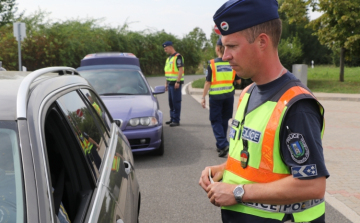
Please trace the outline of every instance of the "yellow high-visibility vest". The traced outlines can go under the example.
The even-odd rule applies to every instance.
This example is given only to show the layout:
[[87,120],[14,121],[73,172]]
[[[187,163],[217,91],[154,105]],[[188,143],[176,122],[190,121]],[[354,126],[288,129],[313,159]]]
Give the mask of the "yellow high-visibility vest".
[[[165,65],[164,72],[165,70],[165,76],[168,81],[177,81],[179,69],[178,68],[176,65],[176,63],[177,57],[181,54],[177,53],[172,57],[167,58]],[[184,67],[183,70],[181,81],[184,81]],[[182,61],[184,64],[184,57],[182,57]]]

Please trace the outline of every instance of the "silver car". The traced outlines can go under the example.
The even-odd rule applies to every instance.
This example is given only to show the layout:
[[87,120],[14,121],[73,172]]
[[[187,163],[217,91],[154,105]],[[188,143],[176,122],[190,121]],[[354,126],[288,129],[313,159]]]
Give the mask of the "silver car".
[[138,222],[138,218],[140,206],[140,194],[139,187],[135,172],[133,156],[128,141],[119,128],[119,123],[114,121],[100,98],[92,87],[84,78],[80,77],[75,69],[67,67],[51,67],[38,70],[31,73],[20,72],[0,71],[0,222],[112,222],[116,223],[125,222]]

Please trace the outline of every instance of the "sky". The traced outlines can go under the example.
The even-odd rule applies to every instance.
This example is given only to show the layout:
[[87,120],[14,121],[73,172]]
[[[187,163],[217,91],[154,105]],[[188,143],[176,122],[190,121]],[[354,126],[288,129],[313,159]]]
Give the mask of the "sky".
[[[141,31],[147,29],[154,31],[159,31],[163,30],[168,33],[175,35],[180,38],[187,34],[196,27],[200,27],[208,38],[214,26],[212,18],[217,9],[226,1],[224,0],[127,0],[129,1],[121,0],[16,0],[18,7],[18,12],[25,11],[25,15],[30,15],[40,9],[49,13],[48,17],[52,22],[76,19],[102,19],[99,25],[106,25],[114,28],[122,26],[127,22],[131,31]],[[317,14],[311,14],[309,18],[313,19],[319,16],[318,12]]]

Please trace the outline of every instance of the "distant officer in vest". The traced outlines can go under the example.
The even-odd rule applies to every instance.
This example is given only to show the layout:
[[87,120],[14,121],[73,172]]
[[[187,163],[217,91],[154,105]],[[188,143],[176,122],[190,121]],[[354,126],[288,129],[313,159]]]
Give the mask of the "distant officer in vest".
[[165,123],[168,124],[172,127],[179,126],[180,124],[181,103],[182,99],[181,88],[184,81],[184,58],[180,54],[176,52],[171,41],[167,41],[163,43],[164,50],[166,54],[171,55],[167,59],[165,64],[165,68],[164,68],[166,80],[165,87],[168,92],[168,96],[170,111],[170,120]]
[[215,49],[215,51],[218,57],[209,61],[208,69],[201,102],[203,108],[207,107],[206,106],[205,96],[209,93],[209,111],[210,115],[209,117],[216,141],[217,152],[219,157],[224,157],[227,155],[229,148],[229,143],[227,139],[228,122],[230,118],[232,118],[233,113],[234,97],[235,90],[234,85],[234,80],[238,85],[241,82],[240,77],[238,77],[228,62],[221,60],[224,52],[224,47],[221,41],[221,37],[219,37]]
[[225,47],[223,60],[228,61],[239,77],[246,78],[251,78],[254,83],[243,90],[240,96],[237,112],[232,122],[229,135],[230,143],[227,161],[220,165],[206,167],[202,172],[199,182],[200,186],[205,190],[211,203],[222,208],[221,215],[223,222],[284,222],[288,220],[295,222],[325,222],[325,204],[324,197],[326,186],[326,179],[329,175],[325,164],[322,145],[322,138],[324,130],[324,109],[308,88],[303,85],[295,76],[284,68],[278,57],[278,46],[281,34],[281,21],[278,14],[278,4],[276,0],[229,0],[218,9],[213,18],[222,35],[222,43]]
[[92,105],[100,117],[102,117],[102,112],[98,104],[94,101],[89,93],[86,93],[86,95],[89,101]]

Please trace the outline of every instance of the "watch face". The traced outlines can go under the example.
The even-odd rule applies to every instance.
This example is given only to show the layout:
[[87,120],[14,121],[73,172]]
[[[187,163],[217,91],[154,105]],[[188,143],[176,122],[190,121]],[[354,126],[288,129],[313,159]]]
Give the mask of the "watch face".
[[242,187],[238,186],[239,187],[236,187],[234,192],[235,196],[242,196],[242,195],[244,191]]

